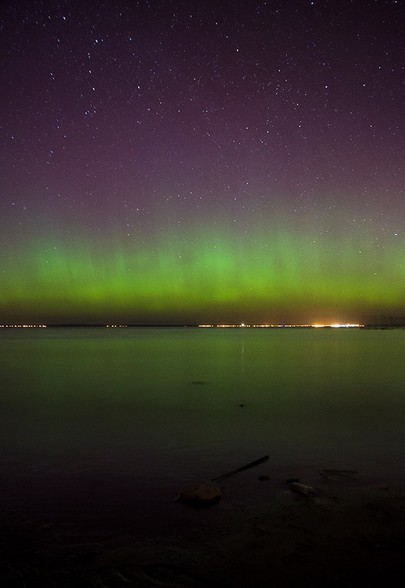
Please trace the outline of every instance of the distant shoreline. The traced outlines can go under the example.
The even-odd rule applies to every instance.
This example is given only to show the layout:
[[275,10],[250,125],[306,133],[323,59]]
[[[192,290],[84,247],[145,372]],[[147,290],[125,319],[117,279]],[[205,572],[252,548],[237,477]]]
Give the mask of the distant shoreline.
[[159,329],[166,328],[170,329],[179,328],[212,329],[279,329],[314,329],[318,330],[329,329],[355,329],[382,330],[405,329],[405,324],[400,323],[396,324],[326,324],[324,325],[316,324],[232,324],[148,324],[136,323],[132,324],[68,323],[55,323],[45,324],[23,323],[4,323],[0,325],[0,329],[10,330],[11,329],[42,329],[49,328],[53,329],[57,328],[78,329],[88,328],[97,329],[124,329],[128,328],[132,329],[136,328]]
[[[100,324],[83,323],[75,324],[45,324],[41,325],[33,324],[6,324],[0,325],[0,328],[7,329],[40,328],[103,328],[125,329],[126,328],[202,328],[221,329],[304,329],[335,328],[331,325],[322,325],[322,327],[314,325],[292,325],[288,324],[272,325],[245,325],[243,326],[235,324],[224,325],[216,324],[211,325],[187,324],[124,324],[120,325],[110,324],[112,325]],[[365,325],[354,325],[341,328],[354,328],[358,329],[368,327]]]

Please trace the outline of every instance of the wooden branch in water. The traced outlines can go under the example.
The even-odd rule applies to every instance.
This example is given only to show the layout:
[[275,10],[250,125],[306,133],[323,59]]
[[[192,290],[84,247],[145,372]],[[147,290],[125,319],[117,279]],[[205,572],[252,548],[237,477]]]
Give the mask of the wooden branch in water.
[[260,458],[241,467],[234,470],[221,475],[214,478],[213,477],[211,481],[219,481],[227,478],[233,476],[233,475],[250,468],[257,466],[266,461],[269,459],[269,455],[267,455]]

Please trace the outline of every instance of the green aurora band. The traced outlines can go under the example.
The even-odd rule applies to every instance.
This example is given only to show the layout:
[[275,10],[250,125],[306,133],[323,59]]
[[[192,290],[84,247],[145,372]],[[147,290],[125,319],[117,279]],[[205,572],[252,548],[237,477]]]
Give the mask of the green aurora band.
[[401,314],[405,296],[405,263],[397,238],[377,247],[371,236],[365,247],[365,238],[293,234],[283,231],[242,236],[231,231],[194,232],[185,230],[174,237],[160,235],[158,245],[136,240],[121,243],[107,238],[102,245],[88,239],[68,245],[52,239],[46,245],[25,247],[11,259],[4,258],[0,304],[0,322],[27,321],[86,323],[124,322],[129,323],[154,324],[217,322],[307,323],[318,322],[362,322],[363,316],[381,313]]

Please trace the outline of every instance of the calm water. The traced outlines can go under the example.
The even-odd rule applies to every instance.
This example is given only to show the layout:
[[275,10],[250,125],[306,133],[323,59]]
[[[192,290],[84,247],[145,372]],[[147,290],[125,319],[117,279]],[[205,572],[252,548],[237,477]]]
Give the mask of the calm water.
[[168,496],[188,481],[209,478],[266,454],[270,456],[268,469],[294,472],[299,467],[337,467],[367,469],[401,478],[405,454],[405,331],[325,330],[224,330],[181,328],[112,330],[96,329],[53,329],[34,331],[0,331],[0,411],[1,451],[0,464],[4,480],[14,476],[82,476],[126,477],[141,488],[167,488]]

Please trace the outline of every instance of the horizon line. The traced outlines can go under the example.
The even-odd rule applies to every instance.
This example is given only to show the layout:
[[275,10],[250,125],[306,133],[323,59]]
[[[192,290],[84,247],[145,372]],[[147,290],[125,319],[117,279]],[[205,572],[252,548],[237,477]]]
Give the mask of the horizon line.
[[362,328],[366,326],[365,324],[355,323],[315,323],[311,324],[305,323],[212,323],[172,323],[168,324],[144,323],[39,323],[16,322],[12,323],[4,323],[0,324],[0,328],[8,329],[17,328],[114,328],[209,328],[228,328],[232,329],[239,328],[327,328]]

